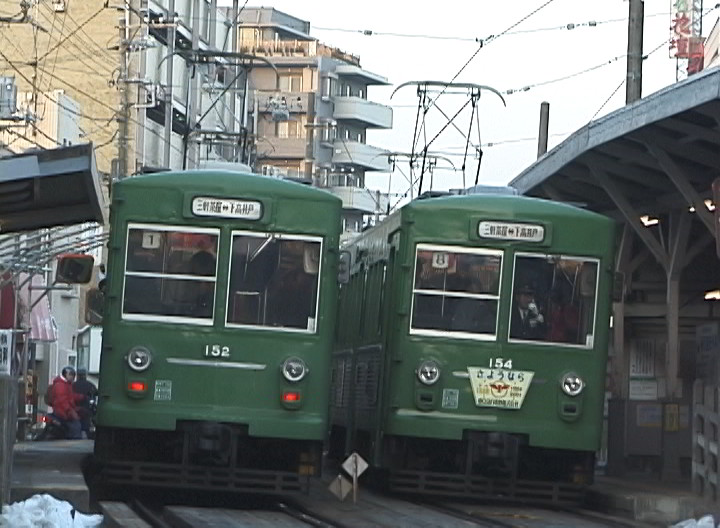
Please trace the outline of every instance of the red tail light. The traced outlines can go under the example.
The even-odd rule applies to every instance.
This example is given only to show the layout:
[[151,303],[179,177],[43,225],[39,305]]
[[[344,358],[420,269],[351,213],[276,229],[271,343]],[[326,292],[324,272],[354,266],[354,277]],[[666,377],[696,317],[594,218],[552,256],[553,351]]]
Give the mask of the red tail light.
[[284,402],[296,402],[300,401],[300,393],[298,392],[291,391],[287,391],[285,392],[284,392],[282,397]]
[[128,384],[128,389],[133,392],[142,392],[146,391],[148,385],[144,382],[134,381]]

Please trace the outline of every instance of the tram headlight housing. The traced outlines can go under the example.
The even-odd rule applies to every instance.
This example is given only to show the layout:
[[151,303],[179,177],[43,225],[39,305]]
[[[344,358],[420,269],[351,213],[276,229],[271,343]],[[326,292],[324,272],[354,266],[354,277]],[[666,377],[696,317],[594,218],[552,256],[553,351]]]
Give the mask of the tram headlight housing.
[[147,370],[150,366],[152,362],[152,354],[146,347],[140,346],[134,346],[129,352],[127,356],[127,363],[132,370],[136,372],[141,372]]
[[561,381],[561,387],[564,393],[572,397],[578,396],[585,388],[585,382],[577,373],[572,372],[564,375]]
[[304,361],[297,357],[290,357],[283,362],[281,369],[283,375],[286,380],[290,382],[299,382],[306,376],[309,371]]
[[426,360],[421,362],[416,371],[418,379],[422,384],[429,386],[435,384],[439,380],[441,371],[438,363],[432,360]]

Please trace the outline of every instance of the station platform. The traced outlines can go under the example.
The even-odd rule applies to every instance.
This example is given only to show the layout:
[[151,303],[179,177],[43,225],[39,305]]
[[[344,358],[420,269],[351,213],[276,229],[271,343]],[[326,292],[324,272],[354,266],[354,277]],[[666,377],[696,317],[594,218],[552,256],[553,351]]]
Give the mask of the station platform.
[[[669,526],[680,521],[692,518],[697,519],[710,513],[720,522],[720,503],[710,503],[692,494],[689,481],[663,482],[648,476],[636,476],[618,477],[596,476],[596,480],[587,493],[587,507],[605,514],[645,523],[649,526]],[[90,502],[90,494],[83,475],[83,469],[92,456],[93,440],[68,440],[64,441],[24,442],[15,444],[11,484],[11,502],[21,501],[37,494],[47,493],[58,499],[68,501],[79,511],[90,512],[94,509]]]
[[84,512],[91,511],[89,490],[84,478],[82,469],[93,453],[93,440],[54,440],[52,441],[20,442],[15,444],[13,452],[13,463],[11,476],[10,497],[11,503],[25,500],[37,494],[48,494],[57,499],[66,501],[73,505],[75,509]]
[[598,511],[640,522],[653,526],[668,526],[687,519],[696,519],[709,514],[713,515],[716,521],[720,521],[720,502],[713,503],[693,494],[690,479],[668,482],[660,480],[657,476],[643,475],[629,475],[622,477],[596,476],[594,484],[590,488],[586,496],[586,507]]

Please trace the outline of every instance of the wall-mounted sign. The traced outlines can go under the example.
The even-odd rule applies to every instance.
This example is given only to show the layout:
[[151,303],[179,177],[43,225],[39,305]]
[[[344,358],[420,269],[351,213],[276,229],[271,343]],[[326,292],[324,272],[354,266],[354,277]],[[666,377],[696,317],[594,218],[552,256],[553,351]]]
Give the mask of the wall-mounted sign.
[[12,345],[13,339],[13,335],[12,330],[0,330],[0,375],[11,375],[12,353],[13,349]]
[[495,221],[480,221],[478,227],[478,235],[482,238],[501,240],[521,241],[528,242],[543,242],[545,230],[543,225],[536,224],[514,223]]
[[192,202],[192,213],[197,216],[203,216],[233,218],[247,220],[259,220],[262,215],[262,204],[258,201],[252,201],[229,199],[210,197],[195,197]]

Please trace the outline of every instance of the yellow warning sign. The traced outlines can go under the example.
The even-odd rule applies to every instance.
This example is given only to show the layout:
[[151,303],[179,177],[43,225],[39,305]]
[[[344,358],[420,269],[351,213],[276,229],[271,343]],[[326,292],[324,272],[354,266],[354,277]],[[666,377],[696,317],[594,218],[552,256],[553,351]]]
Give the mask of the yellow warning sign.
[[520,409],[535,372],[503,369],[495,369],[479,367],[468,367],[468,371],[476,405],[480,407],[492,407],[508,409]]

